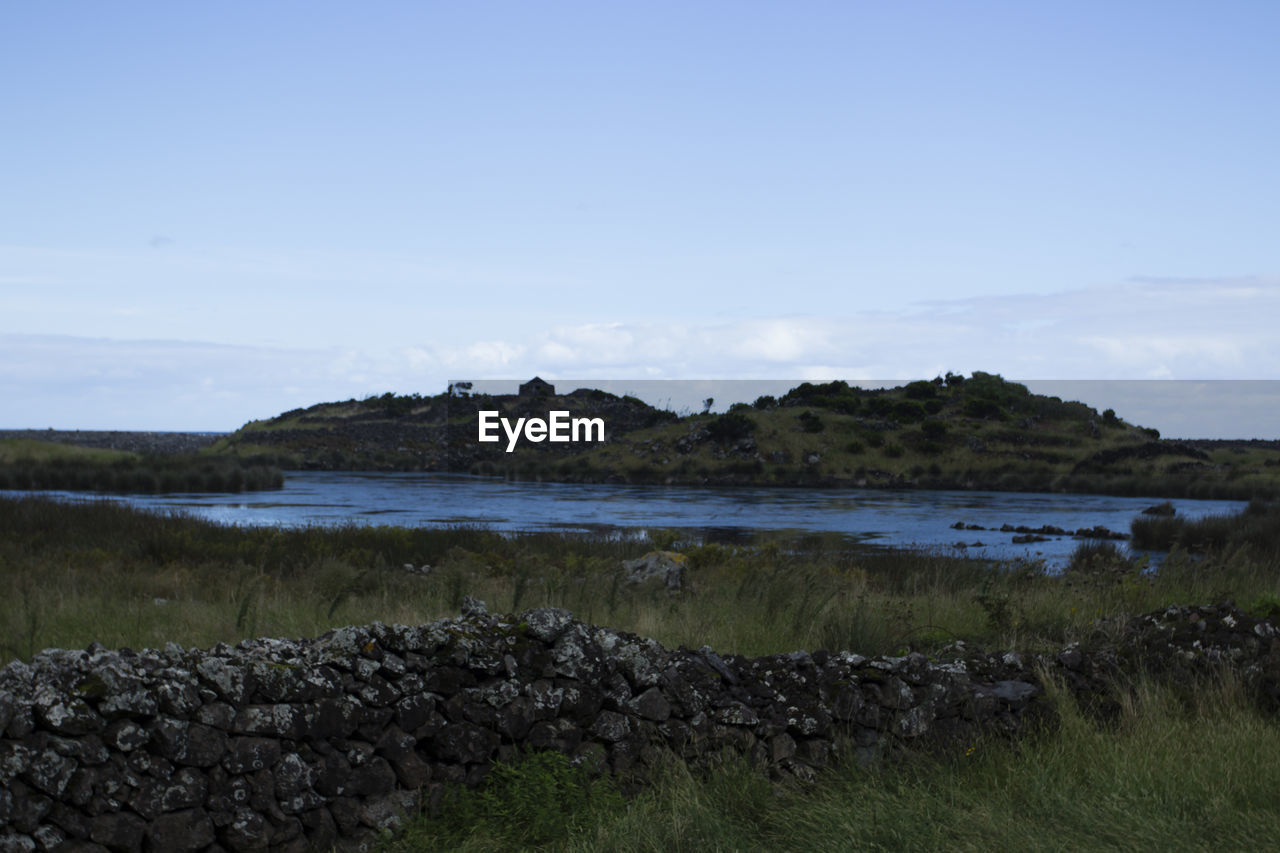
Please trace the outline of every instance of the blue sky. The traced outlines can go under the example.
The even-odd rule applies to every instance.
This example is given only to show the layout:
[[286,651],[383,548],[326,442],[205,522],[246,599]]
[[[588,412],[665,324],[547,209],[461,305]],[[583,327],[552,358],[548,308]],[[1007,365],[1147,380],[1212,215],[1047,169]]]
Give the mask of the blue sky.
[[1280,166],[1279,5],[1269,2],[873,3],[97,3],[9,4],[0,16],[0,393],[7,402],[0,427],[227,429],[295,406],[386,391],[436,393],[452,378],[548,376],[666,378],[906,378],[979,369],[1025,379],[1280,379]]

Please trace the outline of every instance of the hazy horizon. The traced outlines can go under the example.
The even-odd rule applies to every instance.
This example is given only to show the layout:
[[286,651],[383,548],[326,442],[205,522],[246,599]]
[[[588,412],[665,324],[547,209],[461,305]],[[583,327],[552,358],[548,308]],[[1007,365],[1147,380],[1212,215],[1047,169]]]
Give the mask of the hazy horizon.
[[[1085,403],[1101,412],[1109,408],[1129,424],[1159,429],[1162,438],[1203,439],[1280,440],[1280,426],[1273,414],[1280,409],[1280,380],[1100,380],[1025,380],[1005,378],[1026,385],[1032,393]],[[736,403],[750,403],[762,395],[780,396],[806,380],[746,379],[657,380],[561,378],[545,375],[561,394],[581,388],[597,388],[620,396],[632,395],[654,406],[684,414],[702,411],[707,397],[714,400],[712,412],[723,412]],[[231,427],[174,429],[121,426],[104,428],[75,426],[0,424],[0,430],[117,431],[231,433],[248,421]],[[436,391],[413,391],[425,397],[443,393],[455,381],[472,382],[474,393],[511,394],[532,376],[519,379],[455,379]],[[913,379],[858,380],[848,383],[863,388],[898,387]],[[264,421],[289,410],[281,409],[250,419]],[[352,398],[332,398],[290,408],[337,402]]]

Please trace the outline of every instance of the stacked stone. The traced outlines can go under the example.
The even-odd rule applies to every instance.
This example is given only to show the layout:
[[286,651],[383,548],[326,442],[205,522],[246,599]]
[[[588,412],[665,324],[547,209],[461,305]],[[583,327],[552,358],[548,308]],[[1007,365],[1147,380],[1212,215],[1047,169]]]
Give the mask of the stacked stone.
[[0,851],[98,851],[297,850],[357,847],[456,784],[478,785],[493,765],[531,749],[559,749],[587,767],[635,780],[671,752],[695,762],[730,749],[774,772],[808,779],[846,745],[867,759],[895,743],[931,738],[966,742],[979,729],[1018,732],[1046,708],[1034,677],[1016,656],[971,655],[963,662],[935,665],[920,655],[870,659],[851,653],[802,652],[751,659],[703,650],[669,650],[648,639],[580,623],[560,609],[531,610],[516,617],[492,615],[471,601],[461,617],[420,626],[382,625],[343,628],[311,641],[258,640],[194,651],[171,644],[161,651],[51,650],[0,671]]
[[1101,716],[1113,716],[1120,712],[1119,692],[1133,683],[1135,675],[1148,675],[1168,683],[1193,689],[1204,680],[1229,671],[1266,711],[1280,711],[1280,636],[1272,619],[1243,612],[1229,602],[1214,605],[1175,606],[1134,617],[1113,629],[1116,641],[1088,648],[1074,643],[1048,662],[1074,695]]

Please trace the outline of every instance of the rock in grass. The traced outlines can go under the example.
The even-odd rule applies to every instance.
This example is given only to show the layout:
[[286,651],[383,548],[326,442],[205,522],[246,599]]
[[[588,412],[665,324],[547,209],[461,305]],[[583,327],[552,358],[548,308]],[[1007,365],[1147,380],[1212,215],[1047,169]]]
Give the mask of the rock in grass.
[[652,551],[637,559],[624,561],[622,565],[625,572],[628,583],[641,583],[655,578],[661,580],[668,590],[680,590],[683,586],[683,580],[687,559],[685,555],[670,551]]

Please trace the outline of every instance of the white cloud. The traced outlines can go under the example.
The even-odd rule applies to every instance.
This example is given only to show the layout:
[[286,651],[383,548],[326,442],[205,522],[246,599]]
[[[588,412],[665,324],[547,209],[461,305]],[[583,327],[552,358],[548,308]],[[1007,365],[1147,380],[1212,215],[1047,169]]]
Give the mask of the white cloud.
[[1168,281],[1143,280],[1112,287],[1036,296],[971,299],[920,305],[907,312],[766,317],[698,322],[596,322],[572,324],[460,344],[443,343],[444,336],[407,346],[290,349],[165,341],[111,340],[68,336],[0,335],[0,385],[8,427],[42,426],[227,429],[301,405],[389,391],[436,393],[450,380],[542,376],[579,378],[908,379],[981,369],[1020,379],[1280,379],[1280,335],[1275,335],[1274,318],[1280,317],[1280,280]]

